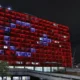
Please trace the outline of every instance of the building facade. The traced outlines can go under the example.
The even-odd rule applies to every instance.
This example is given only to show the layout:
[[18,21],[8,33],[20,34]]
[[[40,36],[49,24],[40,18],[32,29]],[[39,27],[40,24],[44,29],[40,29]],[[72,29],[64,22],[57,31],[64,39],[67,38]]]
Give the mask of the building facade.
[[15,66],[13,65],[20,66],[32,66],[43,67],[41,66],[50,67],[54,66],[67,67],[71,67],[72,65],[72,59],[71,46],[70,39],[69,28],[66,26],[53,22],[39,18],[35,16],[24,13],[18,12],[12,10],[1,8],[0,9],[0,60],[3,60],[9,62],[9,64]]

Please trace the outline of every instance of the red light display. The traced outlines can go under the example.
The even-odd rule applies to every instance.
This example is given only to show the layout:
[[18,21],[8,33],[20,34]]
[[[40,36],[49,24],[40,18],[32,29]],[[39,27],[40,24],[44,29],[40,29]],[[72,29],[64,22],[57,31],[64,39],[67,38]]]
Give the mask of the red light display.
[[66,26],[45,20],[42,19],[31,15],[18,12],[6,9],[0,8],[0,59],[6,61],[8,61],[10,65],[17,65],[36,66],[57,66],[70,67],[72,66],[71,57],[72,59],[71,49],[70,36],[69,32],[69,28]]

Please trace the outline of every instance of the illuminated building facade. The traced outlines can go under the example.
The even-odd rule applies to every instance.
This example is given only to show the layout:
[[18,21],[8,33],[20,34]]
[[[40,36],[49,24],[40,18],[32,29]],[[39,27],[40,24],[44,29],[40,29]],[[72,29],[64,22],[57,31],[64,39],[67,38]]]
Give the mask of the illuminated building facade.
[[69,67],[73,66],[72,65],[72,59],[71,46],[70,39],[69,28],[66,26],[60,24],[54,23],[56,22],[51,22],[47,20],[42,19],[28,14],[24,13],[17,12],[9,9],[0,8],[0,60],[8,61],[10,65],[15,65],[22,66],[20,65],[31,66],[39,66],[37,67],[44,66],[48,67],[52,66]]

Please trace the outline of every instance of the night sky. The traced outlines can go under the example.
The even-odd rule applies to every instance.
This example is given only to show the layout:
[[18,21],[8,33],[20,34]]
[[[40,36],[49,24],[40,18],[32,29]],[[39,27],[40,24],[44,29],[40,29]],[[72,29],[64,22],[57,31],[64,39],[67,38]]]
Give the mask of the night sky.
[[80,57],[79,59],[80,55],[80,0],[0,0],[0,4],[4,7],[6,7],[11,6],[13,10],[20,11],[18,12],[23,12],[31,14],[41,18],[45,19],[58,23],[63,24],[69,26],[70,30],[71,37],[72,49],[73,54],[75,51],[75,63],[78,63],[76,64],[80,63]]

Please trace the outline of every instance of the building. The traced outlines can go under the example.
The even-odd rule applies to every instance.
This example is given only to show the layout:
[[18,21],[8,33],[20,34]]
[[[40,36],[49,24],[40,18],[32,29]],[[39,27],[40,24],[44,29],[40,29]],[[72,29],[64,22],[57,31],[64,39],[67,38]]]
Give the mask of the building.
[[15,66],[23,66],[40,67],[38,68],[42,70],[42,66],[43,67],[50,69],[50,67],[71,67],[72,65],[72,58],[71,47],[70,38],[69,29],[68,27],[57,23],[42,19],[32,15],[24,13],[18,12],[8,9],[2,8],[1,6],[0,11],[0,60],[3,60],[9,62],[10,65]]

